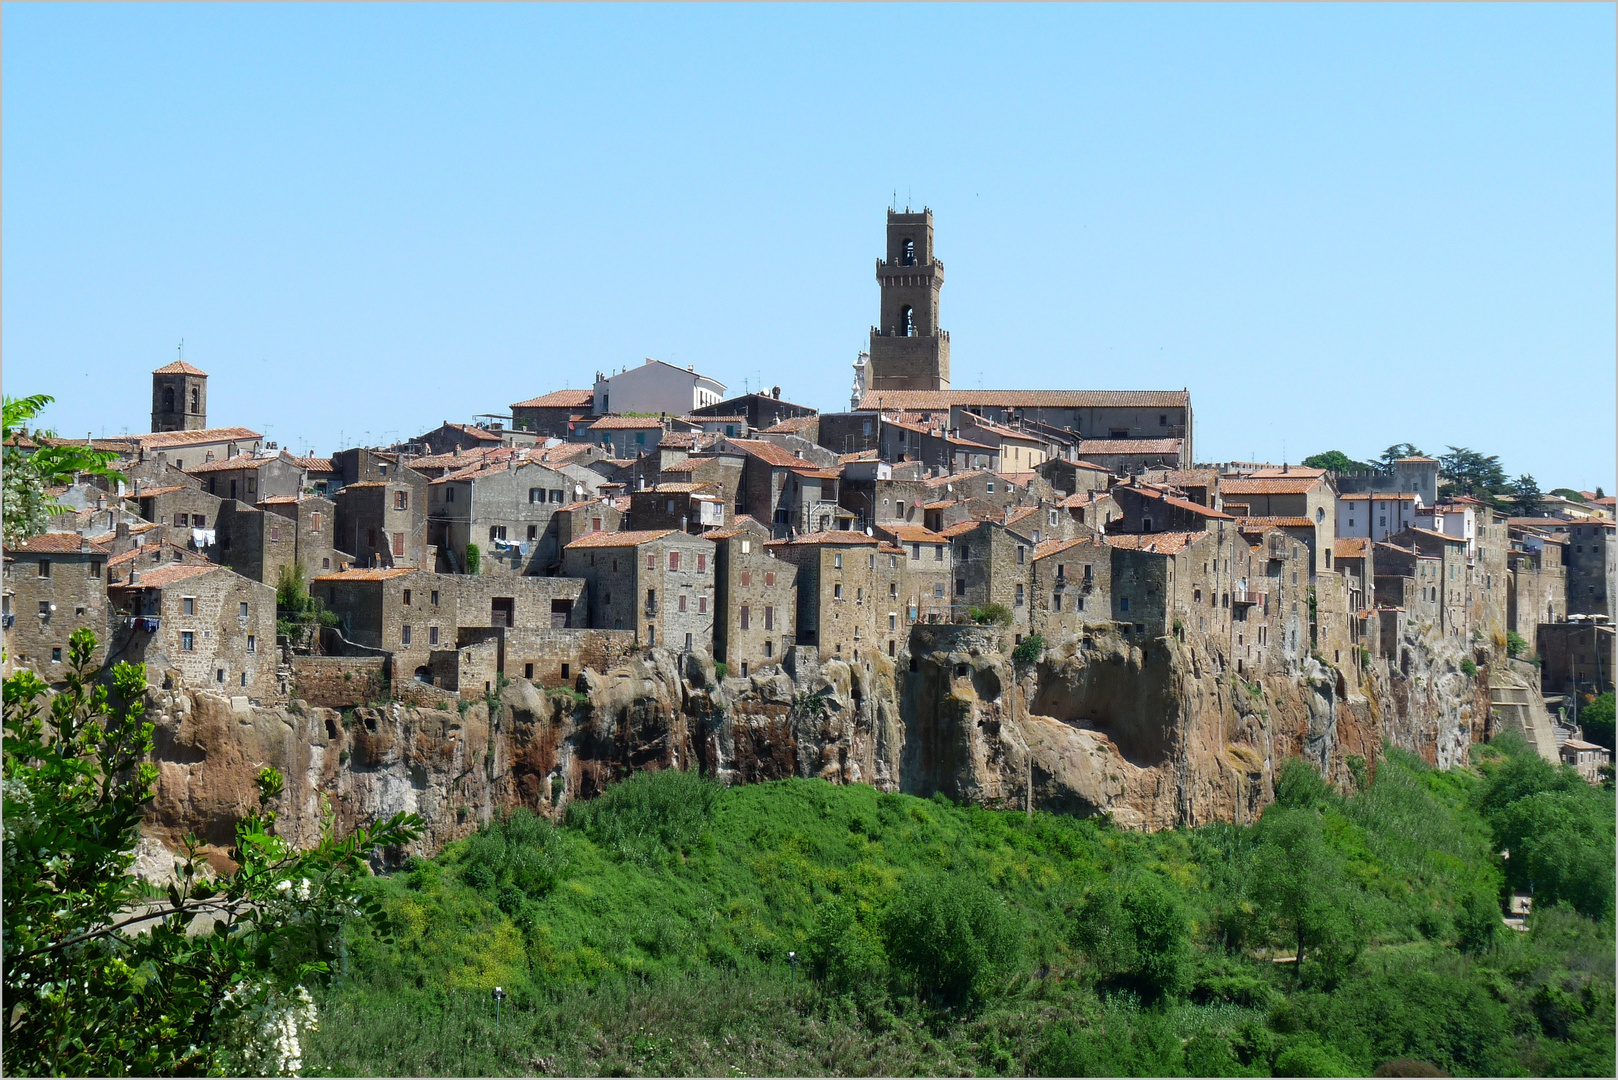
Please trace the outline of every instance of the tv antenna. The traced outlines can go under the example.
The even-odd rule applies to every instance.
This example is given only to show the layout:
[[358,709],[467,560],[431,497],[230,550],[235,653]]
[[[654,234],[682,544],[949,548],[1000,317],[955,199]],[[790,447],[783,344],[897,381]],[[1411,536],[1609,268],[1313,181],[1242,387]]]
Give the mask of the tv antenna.
[[183,339],[181,339],[177,347],[178,353],[178,359],[183,362]]

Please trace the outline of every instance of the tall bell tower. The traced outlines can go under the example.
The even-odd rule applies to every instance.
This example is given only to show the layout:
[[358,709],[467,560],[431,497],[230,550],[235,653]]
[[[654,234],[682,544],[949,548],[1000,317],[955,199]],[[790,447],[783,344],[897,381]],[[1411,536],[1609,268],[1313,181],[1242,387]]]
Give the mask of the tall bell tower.
[[887,214],[887,257],[877,263],[876,274],[880,289],[880,323],[870,330],[869,390],[947,390],[949,386],[949,335],[938,327],[939,294],[944,280],[944,265],[934,257],[933,219],[929,208],[912,214],[907,207],[903,213],[890,209]]
[[206,413],[207,373],[181,360],[156,369],[152,374],[153,397],[152,402],[151,431],[156,432],[198,430],[207,428]]

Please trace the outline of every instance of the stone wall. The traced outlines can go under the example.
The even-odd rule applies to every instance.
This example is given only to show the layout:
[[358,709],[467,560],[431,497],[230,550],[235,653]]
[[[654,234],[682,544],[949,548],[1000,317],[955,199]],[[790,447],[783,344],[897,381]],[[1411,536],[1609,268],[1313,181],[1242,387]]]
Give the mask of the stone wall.
[[316,707],[343,709],[379,700],[385,694],[387,658],[379,657],[294,656],[290,659],[293,676],[292,695]]

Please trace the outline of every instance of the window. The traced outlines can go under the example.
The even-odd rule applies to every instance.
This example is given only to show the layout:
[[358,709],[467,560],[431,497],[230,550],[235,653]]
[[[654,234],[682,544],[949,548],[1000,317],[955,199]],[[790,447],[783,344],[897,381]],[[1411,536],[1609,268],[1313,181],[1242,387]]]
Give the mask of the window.
[[193,528],[201,528],[205,527],[205,515],[196,514],[198,515],[192,515],[191,522]]
[[175,398],[173,386],[164,387],[163,396],[163,413],[173,413],[175,410]]
[[1014,606],[1023,606],[1024,602],[1024,585],[1018,583],[1015,587],[1015,595]]
[[529,541],[533,541],[537,539],[537,525],[532,524],[528,526],[527,533],[527,538]]
[[919,561],[921,557],[921,546],[920,542],[912,542],[912,548],[911,557],[913,561]]
[[532,680],[534,676],[534,663],[525,663],[524,668],[524,679]]
[[668,554],[668,570],[677,572],[680,568],[680,552],[671,550]]
[[1119,602],[1120,604],[1120,611],[1129,611],[1129,601],[1127,597],[1122,597]]
[[1159,422],[1160,427],[1168,427],[1168,419],[1166,414],[1160,414]]
[[256,477],[248,477],[246,481],[246,490],[248,494],[256,494]]
[[706,614],[708,610],[706,596],[698,596],[698,614]]
[[766,640],[764,644],[765,654],[767,658],[773,657],[773,640]]
[[52,647],[52,661],[55,662],[60,663],[62,659],[62,651],[61,647]]
[[216,669],[216,682],[223,685],[225,674],[224,669]]
[[506,527],[502,525],[490,526],[489,533],[489,541],[506,540]]
[[[834,553],[833,567],[837,569],[842,569],[842,553]],[[48,576],[48,571],[41,575],[44,576]]]
[[271,526],[271,536],[270,538],[272,542],[280,542],[280,530],[278,526]]
[[765,626],[766,630],[774,630],[774,607],[767,606],[764,610]]
[[48,559],[39,559],[38,566],[37,576],[41,578],[47,578],[51,577],[51,561]]
[[913,310],[909,305],[901,307],[899,315],[899,324],[900,336],[910,337],[915,335]]
[[455,501],[455,488],[451,486],[446,488],[445,497],[446,502],[451,502]]
[[375,529],[368,529],[367,534],[367,546],[373,549],[377,547],[377,533]]
[[195,636],[193,631],[181,631],[181,650],[187,652],[194,651],[195,646],[194,641]]
[[182,597],[182,614],[190,616],[195,614],[195,597]]
[[561,505],[564,501],[564,491],[561,489],[551,489],[549,492],[549,501],[554,504]]
[[532,504],[544,501],[545,494],[544,489],[538,488],[530,488],[528,492],[528,501]]
[[765,573],[765,583],[766,587],[774,587],[775,583],[775,574],[772,570]]
[[101,577],[101,569],[102,563],[98,560],[92,560],[89,565],[89,576],[97,579]]
[[1020,545],[1016,549],[1016,561],[1018,565],[1025,565],[1026,561],[1026,548]]
[[652,552],[648,552],[647,557],[647,569],[650,571],[656,571],[656,555]]
[[400,532],[395,532],[392,537],[392,554],[397,557],[402,557],[405,553],[405,540],[404,533]]
[[678,598],[678,610],[683,613],[687,611],[687,598],[686,594],[680,594]]
[[916,256],[914,239],[906,239],[903,244],[901,255],[901,265],[910,266],[915,265]]
[[966,593],[966,580],[963,578],[956,578],[956,596],[964,596]]
[[430,601],[433,606],[437,606],[439,603],[439,594],[438,590],[432,590],[430,594]]
[[696,557],[696,569],[698,573],[705,573],[707,569],[707,560],[705,554],[699,553]]
[[746,630],[750,628],[750,607],[747,605],[741,605],[739,615],[739,629]]
[[245,602],[239,602],[239,617],[244,619],[249,617],[249,605]]
[[868,557],[868,568],[874,570],[876,565],[876,557],[874,553]]
[[751,542],[747,539],[742,539],[740,549],[742,554],[746,554],[750,553],[751,547]]
[[986,492],[992,495],[995,491],[995,484],[992,480],[986,483]]
[[247,652],[250,654],[256,653],[256,635],[248,635],[247,640]]
[[836,600],[842,600],[842,585],[838,583],[833,585],[833,598]]
[[321,531],[321,513],[317,511],[311,513],[311,532],[317,534]]
[[435,645],[439,644],[439,627],[435,625],[429,627],[429,645]]
[[412,640],[412,627],[408,624],[404,624],[401,629],[401,643],[405,645],[411,644]]
[[890,598],[897,598],[898,592],[897,583],[890,582],[889,587],[889,594]]
[[944,596],[944,586],[943,582],[939,581],[934,583],[933,588],[933,595],[935,599],[942,599]]
[[898,501],[896,508],[898,517],[902,519],[906,517],[907,505],[904,501]]
[[188,521],[186,513],[176,513],[173,518],[174,527],[183,528],[187,526]]
[[1062,594],[1054,594],[1052,600],[1052,610],[1059,612],[1062,610]]
[[200,399],[199,388],[192,386],[191,393],[191,412],[195,414],[200,412]]

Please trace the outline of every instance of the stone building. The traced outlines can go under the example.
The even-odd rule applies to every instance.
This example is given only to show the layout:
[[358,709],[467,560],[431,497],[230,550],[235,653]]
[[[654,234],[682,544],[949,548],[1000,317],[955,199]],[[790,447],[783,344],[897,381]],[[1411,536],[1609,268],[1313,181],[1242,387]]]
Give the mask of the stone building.
[[1085,630],[1112,622],[1111,585],[1112,551],[1101,537],[1075,537],[1040,541],[1034,548],[1030,581],[1030,631],[1044,636],[1051,644],[1083,636]]
[[1538,624],[1558,621],[1568,615],[1566,571],[1561,560],[1566,541],[1544,534],[1530,535],[1534,530],[1512,529],[1508,562],[1507,630],[1516,633],[1532,648],[1536,640]]
[[694,418],[743,416],[749,428],[759,430],[770,428],[785,420],[815,417],[818,410],[781,400],[779,387],[774,387],[770,395],[750,393],[691,410],[690,415]]
[[1111,486],[1112,474],[1106,467],[1086,461],[1060,458],[1049,458],[1035,470],[1052,486],[1056,495],[1061,498],[1093,492],[1105,492]]
[[165,486],[137,488],[132,497],[142,518],[161,526],[161,540],[205,552],[216,543],[218,514],[224,501],[191,484],[177,484]]
[[973,609],[995,604],[1003,605],[1011,614],[1013,634],[1018,638],[1030,631],[1030,607],[1029,588],[1032,559],[1036,542],[1028,532],[1009,528],[995,520],[969,520],[947,528],[942,533],[951,539],[954,571],[953,611],[964,617]]
[[108,558],[106,568],[106,581],[109,586],[125,582],[132,573],[149,571],[171,563],[200,566],[217,565],[200,553],[165,541],[155,541],[129,548]]
[[583,431],[583,435],[616,459],[632,459],[655,451],[664,435],[666,421],[656,416],[613,416],[601,416]]
[[877,536],[902,549],[900,591],[902,620],[905,626],[918,621],[948,622],[952,615],[954,574],[953,545],[949,537],[919,525],[891,523],[876,526],[874,530]]
[[[299,497],[275,497],[261,501],[260,507],[266,514],[283,519],[279,528],[291,530],[294,542],[293,561],[302,566],[305,580],[324,572],[340,569],[354,561],[354,556],[339,549],[333,543],[336,527],[335,502],[313,494]],[[272,544],[277,540],[277,526],[272,520],[269,534]],[[276,584],[277,577],[267,575],[263,580],[270,584]]]
[[1305,518],[1315,534],[1309,538],[1315,572],[1330,571],[1336,535],[1336,494],[1328,477],[1312,470],[1300,476],[1227,477],[1220,480],[1219,491],[1223,510],[1240,518]]
[[1541,663],[1541,684],[1544,693],[1562,693],[1581,692],[1597,694],[1614,691],[1615,631],[1603,616],[1576,615],[1563,622],[1541,624],[1537,629],[1536,651]]
[[811,459],[799,456],[805,452],[789,450],[773,442],[762,440],[726,440],[726,449],[739,450],[746,455],[743,471],[742,488],[736,501],[744,512],[761,523],[768,522],[774,536],[785,537],[794,530],[802,533],[827,532],[843,514],[838,504],[841,474],[838,470],[819,466]]
[[589,582],[590,625],[597,628],[633,631],[637,643],[711,653],[714,616],[713,542],[671,529],[656,530],[591,533],[573,540],[562,551],[562,574]]
[[388,480],[362,481],[347,484],[336,494],[334,546],[351,553],[358,566],[431,568],[427,556],[425,492],[400,476]]
[[189,465],[199,465],[207,461],[258,453],[262,447],[263,435],[244,427],[176,429],[131,437],[127,440],[139,462],[161,453],[169,465],[184,470]]
[[676,528],[699,536],[708,530],[725,527],[730,504],[717,484],[669,482],[630,493],[629,527],[635,529]]
[[476,544],[480,550],[483,574],[533,575],[558,562],[559,549],[548,545],[550,519],[559,508],[595,495],[602,480],[588,469],[566,466],[556,468],[514,456],[502,462],[450,473],[429,485],[428,544],[435,545],[454,569],[464,568],[467,544]]
[[151,423],[151,432],[188,431],[206,429],[207,401],[207,373],[180,360],[154,370],[152,374],[153,397]]
[[1205,569],[1220,564],[1214,535],[1201,530],[1145,534],[1109,535],[1105,538],[1112,554],[1111,615],[1124,634],[1143,644],[1172,634],[1178,639],[1195,634],[1217,651],[1229,635],[1230,606],[1228,589],[1222,590],[1216,573]]
[[[461,451],[492,449],[507,445],[505,432],[470,424],[456,424],[445,420],[440,426],[409,441],[408,447],[412,447],[425,454],[438,455]],[[396,450],[405,450],[406,446],[402,443]],[[531,434],[526,440],[532,441]]]
[[560,568],[562,551],[574,540],[589,534],[603,532],[618,532],[622,527],[624,513],[615,506],[612,497],[603,496],[574,502],[560,508],[551,516],[545,536],[545,550],[554,553],[553,560],[542,572],[555,574]]
[[1420,631],[1432,630],[1441,632],[1443,607],[1444,561],[1442,554],[1425,554],[1415,548],[1391,540],[1373,545],[1375,565],[1375,597],[1377,607],[1404,610],[1409,622]]
[[1389,542],[1396,545],[1412,547],[1420,553],[1440,560],[1440,578],[1437,583],[1440,625],[1445,636],[1463,638],[1468,636],[1472,628],[1471,569],[1467,555],[1467,542],[1463,538],[1413,527],[1395,535]]
[[935,258],[932,214],[928,208],[917,214],[906,211],[902,213],[889,209],[887,216],[887,258],[877,262],[876,274],[880,289],[880,314],[878,324],[871,328],[867,383],[873,391],[905,390],[924,391],[948,390],[950,385],[949,334],[939,328],[939,297],[944,278],[943,263]]
[[1397,459],[1389,470],[1374,470],[1365,472],[1335,474],[1335,481],[1338,491],[1346,493],[1415,493],[1424,506],[1434,506],[1437,501],[1439,461],[1422,455]]
[[533,432],[543,437],[570,439],[576,425],[593,421],[594,391],[587,389],[554,391],[554,392],[511,405],[513,426],[520,430]]
[[1189,464],[1189,454],[1184,439],[1170,438],[1144,439],[1083,439],[1078,446],[1078,452],[1084,459],[1108,470],[1115,475],[1128,476],[1163,469],[1176,469]]
[[1191,500],[1172,495],[1161,489],[1143,485],[1120,484],[1111,489],[1110,494],[1117,507],[1117,516],[1111,523],[1109,532],[1136,533],[1202,531],[1217,521],[1234,524],[1235,518],[1231,515]]
[[1569,613],[1612,616],[1611,590],[1618,570],[1618,544],[1614,544],[1618,522],[1588,519],[1567,526],[1567,545],[1564,549],[1568,595],[1567,608]]
[[902,551],[863,533],[829,531],[770,542],[768,549],[778,559],[798,566],[796,633],[799,646],[814,646],[822,659],[838,657],[851,661],[860,649],[876,649],[893,659],[905,632],[901,611]]
[[116,659],[145,663],[148,683],[155,686],[180,685],[269,702],[279,697],[275,589],[237,574],[224,567],[170,562],[152,570],[132,571],[127,580],[106,589],[115,625],[109,654]]
[[219,458],[196,463],[186,470],[200,481],[207,492],[222,499],[239,499],[250,506],[270,497],[295,497],[304,493],[306,472],[289,454],[271,452],[256,454],[242,454],[229,458]]
[[66,671],[69,637],[77,628],[86,627],[95,632],[99,645],[94,659],[102,663],[107,655],[108,611],[106,585],[108,549],[76,533],[44,533],[5,551],[4,642],[10,663],[27,665],[49,681],[56,682]]
[[715,587],[714,658],[727,664],[732,674],[744,676],[779,664],[796,640],[795,627],[798,602],[798,565],[775,557],[765,543],[770,540],[769,530],[745,515],[730,528],[704,534],[715,546]]

